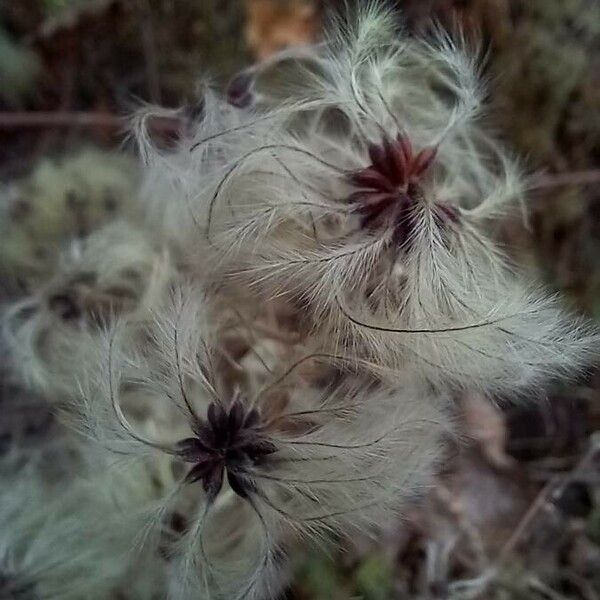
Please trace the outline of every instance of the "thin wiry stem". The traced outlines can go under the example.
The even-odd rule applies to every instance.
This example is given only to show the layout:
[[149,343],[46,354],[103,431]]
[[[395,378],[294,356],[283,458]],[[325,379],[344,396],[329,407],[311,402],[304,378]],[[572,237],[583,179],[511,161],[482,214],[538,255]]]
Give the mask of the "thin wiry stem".
[[[371,120],[384,136],[386,133],[384,127],[376,120],[372,119],[370,112],[365,106],[359,96],[357,88],[357,81],[356,72],[357,68],[355,66],[351,71],[351,89],[353,98],[360,111],[362,112],[364,116]],[[363,129],[361,123],[357,124]]]
[[[192,152],[207,142],[241,131],[254,127],[258,123],[270,120],[282,114],[287,114],[290,110],[290,106],[280,109],[276,109],[265,115],[262,115],[249,122],[220,131],[203,138],[191,146],[189,151]],[[321,101],[312,101],[299,102],[294,105],[294,109],[299,110],[308,110],[314,106],[321,107]]]
[[257,398],[264,394],[281,383],[297,368],[307,361],[313,358],[326,358],[336,360],[348,361],[350,359],[341,356],[323,353],[312,353],[299,359],[294,363],[279,377],[275,381],[271,382],[259,390],[256,395]]
[[367,442],[356,444],[339,444],[327,442],[322,442],[303,440],[289,440],[273,438],[274,441],[281,444],[288,444],[294,446],[313,446],[337,449],[345,449],[349,450],[366,448],[375,446],[391,434],[401,429],[401,427],[397,426],[387,431],[377,438]]
[[111,405],[119,423],[130,436],[137,441],[143,444],[172,455],[177,455],[176,449],[172,446],[158,443],[144,437],[135,432],[135,431],[125,416],[119,403],[114,388],[114,370],[113,365],[114,343],[116,335],[116,330],[113,330],[109,339],[107,363],[107,367],[109,382],[109,393]]
[[204,568],[200,569],[202,575],[204,588],[206,592],[212,587],[218,587],[215,580],[214,574],[215,570],[206,552],[204,545],[204,531],[208,515],[214,504],[209,501],[204,505],[200,518],[196,520],[194,528],[186,535],[191,539],[190,548],[185,554],[184,558],[185,564],[184,577],[186,577],[189,569],[189,562],[191,562],[193,567],[197,568],[196,557],[193,552],[194,540],[198,538],[198,545],[200,552],[200,556],[204,564]]
[[519,316],[518,314],[504,315],[495,319],[459,326],[444,328],[403,329],[390,328],[362,322],[351,315],[343,308],[340,302],[336,299],[340,311],[353,323],[358,326],[378,331],[394,333],[421,334],[442,333],[457,332],[493,326],[499,323]]
[[189,400],[184,387],[183,375],[180,360],[179,337],[179,328],[182,310],[180,306],[173,329],[173,339],[176,369],[180,394],[188,410],[190,415],[193,419],[198,420],[198,415],[192,406]]
[[256,586],[259,580],[260,575],[268,566],[273,554],[272,549],[272,541],[267,524],[262,514],[256,505],[251,495],[249,495],[245,500],[251,507],[259,519],[263,533],[263,541],[265,549],[264,555],[262,559],[252,575],[249,582],[245,588],[236,596],[236,600],[241,600],[247,597]]
[[381,472],[365,476],[346,478],[333,478],[305,480],[281,477],[253,472],[249,475],[253,478],[269,480],[277,483],[295,485],[324,485],[339,483],[360,483],[368,481],[373,481],[377,479],[381,476]]
[[360,406],[360,402],[346,405],[328,408],[322,408],[310,410],[299,411],[284,413],[273,418],[266,423],[264,427],[267,428],[279,421],[286,419],[294,419],[305,416],[314,415],[333,413],[348,411],[354,407]]
[[185,483],[184,479],[182,479],[177,482],[175,486],[161,502],[157,509],[150,511],[149,515],[147,519],[147,524],[142,527],[134,542],[134,547],[142,548],[151,534],[154,528],[163,524],[164,516],[167,512],[172,501],[179,494]]
[[[297,206],[307,206],[322,209],[336,213],[343,214],[351,212],[350,209],[346,209],[328,204],[321,204],[307,200],[305,193],[302,193],[304,200],[300,201],[295,200],[292,202],[282,202],[276,207],[271,206],[275,211],[278,207]],[[296,178],[298,186],[304,187],[327,200],[334,203],[339,202],[344,202],[346,198],[340,199],[329,197],[317,188]],[[286,181],[288,180],[284,174],[272,171],[258,170],[253,172],[254,175],[264,175],[270,177],[276,177]],[[277,158],[278,162],[285,168],[283,162],[281,158]],[[296,177],[290,172],[289,176]]]
[[397,117],[391,109],[390,105],[385,98],[380,88],[376,87],[378,97],[382,103],[389,117],[392,119],[396,126],[398,133],[404,133],[405,131],[401,125]]
[[376,246],[378,244],[384,244],[386,241],[379,238],[376,238],[371,241],[357,248],[335,255],[317,258],[291,259],[285,262],[290,265],[299,264],[316,264],[332,262],[344,259],[355,255],[365,251],[372,247]]
[[[286,164],[283,160],[273,153],[272,152],[272,157],[285,170],[288,175],[297,185],[304,200],[304,204],[308,204],[310,203],[306,194],[304,190],[304,187],[300,181]],[[313,235],[315,241],[318,242],[318,236],[317,227],[313,216],[311,211],[308,212],[310,218]]]
[[327,528],[325,521],[337,517],[359,512],[377,505],[387,500],[387,496],[381,500],[353,506],[345,509],[322,513],[305,517],[297,517],[274,504],[264,493],[259,493],[259,497],[272,509],[293,522],[303,525],[313,522],[322,522],[321,525],[325,528]]
[[[218,393],[214,385],[202,371],[204,367],[202,360],[198,353],[196,357],[199,369],[197,373],[200,377],[200,381],[210,393],[216,403],[222,405],[223,403],[221,396]],[[213,365],[209,347],[205,339],[201,338],[201,345],[203,346],[208,364],[208,370],[209,374],[213,374],[216,372]]]
[[272,369],[268,365],[259,352],[257,351],[255,346],[259,344],[256,336],[251,326],[240,312],[235,308],[234,311],[240,322],[244,327],[247,331],[250,337],[251,344],[250,351],[256,356],[263,367],[266,371],[272,374]]
[[217,186],[209,204],[206,232],[207,239],[210,239],[210,231],[214,207],[223,187],[228,181],[236,170],[247,160],[258,153],[270,150],[281,149],[299,153],[308,157],[322,165],[340,174],[345,174],[346,171],[333,164],[322,159],[313,153],[300,147],[287,144],[268,144],[249,151],[235,162],[227,171]]

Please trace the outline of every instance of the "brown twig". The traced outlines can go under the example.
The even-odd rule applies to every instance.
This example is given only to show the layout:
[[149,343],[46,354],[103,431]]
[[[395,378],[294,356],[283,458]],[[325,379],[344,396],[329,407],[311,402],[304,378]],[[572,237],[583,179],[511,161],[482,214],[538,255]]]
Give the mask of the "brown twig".
[[578,171],[553,174],[539,174],[532,179],[532,189],[542,189],[574,185],[574,186],[587,185],[596,183],[600,183],[600,169],[594,169],[592,170]]
[[559,489],[560,477],[554,477],[544,486],[528,509],[507,541],[502,548],[495,562],[499,565],[504,563],[507,558],[513,551],[534,519],[542,508],[546,505],[548,501]]
[[[120,132],[125,132],[127,128],[127,119],[110,113],[98,112],[71,112],[0,112],[0,130],[61,127],[70,128],[103,128]],[[151,128],[156,134],[177,135],[180,131],[182,123],[180,119],[173,117],[154,117],[151,123]]]
[[70,112],[57,111],[55,112],[0,112],[0,129],[42,128],[61,127],[100,127],[112,129],[123,129],[125,121],[121,118],[109,113],[91,112]]
[[599,450],[598,441],[592,440],[591,444],[588,450],[573,470],[561,476],[554,477],[544,486],[535,499],[500,552],[494,563],[498,566],[503,564],[519,542],[542,507],[548,504],[552,499],[560,497],[563,492],[570,483],[578,478],[581,473],[586,469],[596,456]]

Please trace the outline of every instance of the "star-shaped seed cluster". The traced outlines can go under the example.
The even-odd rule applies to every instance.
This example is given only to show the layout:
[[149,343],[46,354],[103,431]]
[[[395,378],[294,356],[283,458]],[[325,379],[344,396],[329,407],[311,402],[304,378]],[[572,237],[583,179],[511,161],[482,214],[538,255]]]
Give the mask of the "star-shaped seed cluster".
[[[419,183],[421,178],[434,161],[438,150],[434,147],[425,147],[417,153],[406,136],[400,134],[394,139],[384,136],[381,143],[373,143],[368,146],[368,153],[371,164],[367,167],[354,172],[349,177],[350,183],[359,190],[351,194],[348,200],[355,208],[355,212],[361,216],[361,227],[373,230],[388,225],[393,227],[396,241],[403,243],[409,238],[412,230],[411,224],[413,219],[412,209],[422,198],[422,192]],[[443,203],[436,203],[434,207],[434,215],[438,222],[457,221],[457,212],[450,206]]]
[[256,489],[252,477],[254,471],[265,464],[269,456],[277,451],[276,445],[270,440],[261,423],[260,413],[254,408],[248,410],[241,401],[235,399],[227,409],[217,402],[213,402],[209,405],[206,419],[194,418],[193,429],[195,436],[181,440],[177,445],[179,457],[183,460],[194,464],[185,478],[187,483],[201,481],[209,500],[213,500],[221,490],[226,472],[229,485],[235,493],[241,497],[246,498]]
[[368,148],[368,153],[372,164],[368,167],[361,170],[352,175],[352,182],[359,187],[381,194],[396,194],[401,191],[407,192],[407,186],[411,183],[416,183],[432,163],[436,155],[436,147],[427,147],[415,154],[411,142],[406,136],[398,135],[395,140],[385,136],[380,144],[371,143]]

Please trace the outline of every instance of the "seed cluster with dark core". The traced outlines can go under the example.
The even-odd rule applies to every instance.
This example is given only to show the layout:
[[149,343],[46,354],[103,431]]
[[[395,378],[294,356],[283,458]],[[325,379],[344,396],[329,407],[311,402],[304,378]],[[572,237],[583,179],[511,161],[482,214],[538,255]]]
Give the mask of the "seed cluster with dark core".
[[260,413],[254,408],[248,410],[240,400],[234,400],[227,410],[218,402],[213,402],[209,405],[206,419],[196,418],[192,426],[195,436],[181,440],[177,445],[179,458],[194,465],[186,476],[187,484],[200,481],[210,501],[214,500],[222,488],[225,472],[231,489],[240,497],[246,498],[256,489],[251,475],[255,468],[263,465],[278,449],[265,433],[261,425]]
[[[384,136],[382,142],[369,144],[368,153],[371,164],[367,167],[349,174],[349,182],[359,190],[349,196],[348,201],[354,205],[356,214],[360,215],[362,229],[378,230],[387,225],[393,226],[395,242],[403,243],[408,239],[412,231],[413,209],[422,198],[422,192],[419,182],[424,174],[434,162],[437,152],[436,147],[426,147],[416,154],[410,141],[406,136],[400,134],[394,139]],[[438,222],[457,222],[458,214],[454,208],[443,203],[435,203],[434,216]]]

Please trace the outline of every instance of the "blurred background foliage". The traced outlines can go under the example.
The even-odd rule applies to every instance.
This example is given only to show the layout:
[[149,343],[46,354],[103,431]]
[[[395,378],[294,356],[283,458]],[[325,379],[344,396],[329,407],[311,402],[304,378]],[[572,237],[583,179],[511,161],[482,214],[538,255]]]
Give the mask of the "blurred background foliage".
[[[461,428],[471,441],[456,447],[441,475],[425,498],[418,499],[408,515],[372,540],[354,540],[344,543],[344,551],[312,554],[298,563],[298,575],[288,597],[299,600],[457,598],[588,600],[600,599],[600,439],[599,378],[592,372],[584,381],[552,390],[538,404],[496,407],[471,394],[459,399]],[[54,159],[85,145],[107,150],[119,147],[124,137],[121,118],[141,102],[193,107],[198,101],[200,78],[221,87],[243,66],[264,59],[279,49],[318,40],[327,11],[340,9],[345,2],[309,0],[4,0],[0,5],[0,175],[4,190],[50,156]],[[540,269],[549,286],[562,291],[577,308],[600,320],[600,2],[596,0],[395,0],[410,31],[424,30],[433,18],[479,44],[486,57],[484,70],[489,92],[488,126],[496,128],[544,185],[531,193],[530,221],[509,223],[503,234],[519,263]],[[474,595],[472,583],[492,572],[495,576],[483,594]],[[11,213],[5,219],[18,239],[19,220]],[[63,208],[55,206],[54,223]]]

